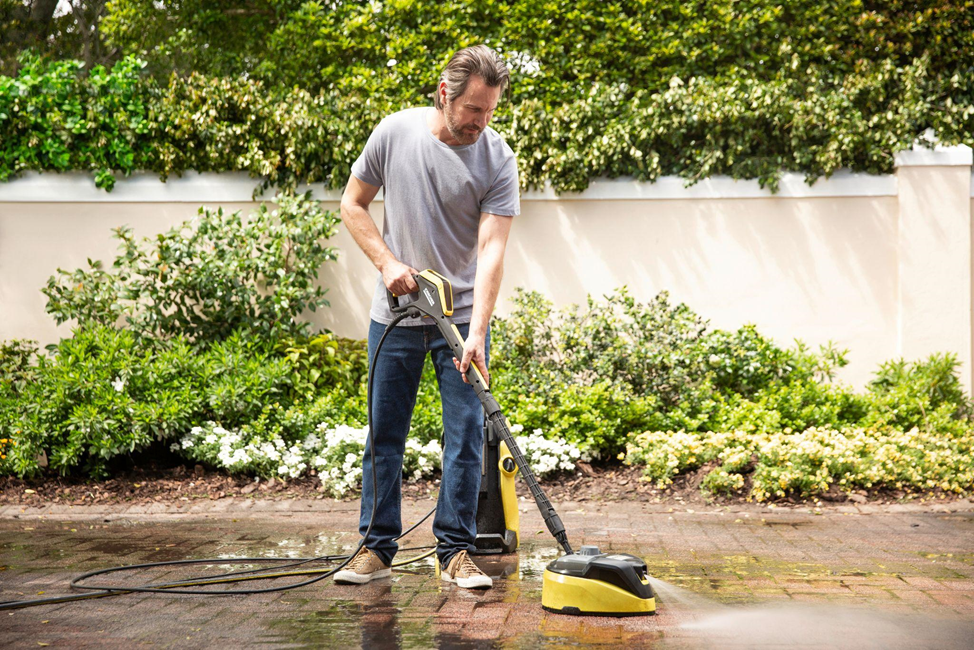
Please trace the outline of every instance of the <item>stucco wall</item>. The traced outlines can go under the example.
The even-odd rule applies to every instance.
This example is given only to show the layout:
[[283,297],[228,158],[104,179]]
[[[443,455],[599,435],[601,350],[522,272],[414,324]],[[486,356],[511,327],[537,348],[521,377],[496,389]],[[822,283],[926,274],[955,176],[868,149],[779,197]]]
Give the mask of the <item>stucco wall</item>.
[[[584,301],[587,293],[602,295],[625,283],[639,299],[647,299],[664,289],[721,328],[735,328],[750,321],[785,346],[798,338],[815,345],[831,340],[851,350],[850,363],[840,378],[861,387],[881,361],[905,354],[909,359],[942,349],[957,352],[965,364],[964,380],[969,387],[972,345],[971,211],[970,165],[902,166],[895,177],[837,176],[809,188],[792,176],[775,197],[754,185],[719,178],[686,190],[677,178],[653,185],[603,181],[582,195],[555,197],[549,192],[526,193],[512,231],[498,313],[505,314],[515,286],[539,290],[560,305]],[[84,265],[89,257],[110,263],[116,251],[110,228],[126,223],[142,236],[160,232],[195,215],[200,204],[250,210],[253,180],[234,176],[194,176],[161,189],[155,179],[124,180],[111,196],[79,184],[90,180],[33,175],[0,188],[0,339],[33,338],[45,345],[68,333],[45,314],[41,288],[56,268],[73,269]],[[341,251],[339,261],[325,266],[320,277],[333,306],[312,316],[314,323],[347,336],[364,337],[375,272],[343,228],[333,242]],[[317,192],[325,208],[337,209],[337,193]],[[372,216],[381,223],[382,201],[375,202]]]

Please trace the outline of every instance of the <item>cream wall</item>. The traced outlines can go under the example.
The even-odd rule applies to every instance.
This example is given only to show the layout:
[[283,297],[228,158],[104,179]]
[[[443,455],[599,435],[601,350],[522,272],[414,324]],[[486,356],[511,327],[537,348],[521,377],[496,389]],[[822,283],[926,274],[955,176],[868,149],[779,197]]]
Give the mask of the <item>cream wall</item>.
[[[507,253],[505,278],[497,312],[506,314],[516,285],[541,291],[560,305],[584,301],[587,293],[600,295],[626,283],[638,299],[647,300],[663,289],[720,328],[735,328],[750,321],[785,346],[798,338],[815,345],[831,340],[850,350],[850,364],[840,378],[861,388],[881,361],[902,355],[912,358],[934,351],[953,350],[964,360],[964,381],[969,387],[972,350],[972,251],[970,165],[909,165],[906,159],[895,176],[867,178],[844,173],[808,188],[799,177],[786,176],[781,193],[773,196],[753,184],[715,178],[687,190],[679,179],[665,179],[652,186],[624,181],[600,181],[584,194],[557,198],[549,191],[525,193]],[[45,345],[68,333],[46,316],[41,288],[57,267],[72,269],[84,266],[88,257],[110,263],[116,251],[110,228],[126,223],[142,236],[160,232],[195,215],[200,204],[250,210],[254,181],[237,175],[195,175],[163,185],[150,177],[121,182],[111,196],[92,188],[89,178],[32,175],[0,186],[0,339],[33,338]],[[320,275],[332,307],[311,315],[314,323],[347,336],[364,337],[375,272],[343,228],[332,242],[340,249],[339,262],[327,264]],[[318,191],[324,208],[337,209],[337,194]],[[372,216],[381,223],[383,203],[375,202]]]
[[896,201],[889,198],[808,198],[804,199],[749,199],[586,202],[531,205],[516,225],[507,259],[509,281],[505,283],[505,297],[516,283],[537,288],[561,304],[584,301],[586,293],[599,295],[626,283],[642,301],[665,289],[720,328],[734,328],[750,321],[785,345],[797,337],[815,345],[831,340],[853,351],[848,381],[863,383],[877,360],[887,357],[896,344]]

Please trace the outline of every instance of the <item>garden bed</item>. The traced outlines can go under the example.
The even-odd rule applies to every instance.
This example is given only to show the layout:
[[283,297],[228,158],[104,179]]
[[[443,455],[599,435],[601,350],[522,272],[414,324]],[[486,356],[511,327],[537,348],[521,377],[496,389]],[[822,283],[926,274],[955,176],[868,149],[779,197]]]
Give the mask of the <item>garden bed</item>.
[[[98,481],[82,478],[49,477],[27,480],[0,476],[0,503],[39,506],[52,504],[71,505],[171,503],[239,497],[270,500],[331,498],[316,477],[281,480],[230,476],[222,472],[180,466],[172,468],[138,468],[108,480]],[[747,502],[742,496],[716,497],[700,493],[700,484],[710,467],[676,476],[672,484],[662,489],[642,479],[641,468],[615,465],[593,466],[580,464],[580,472],[561,474],[541,481],[545,491],[555,504],[566,501],[636,501],[682,505],[733,505]],[[849,494],[833,490],[817,497],[803,500],[792,497],[770,501],[779,505],[837,503],[841,502],[887,504],[906,500],[931,498],[948,501],[962,498],[958,495],[937,491],[921,494],[890,490],[860,491]],[[403,481],[403,498],[417,499],[436,496],[438,479]],[[518,495],[530,501],[530,493],[522,480],[517,480]],[[359,497],[357,493],[341,500],[354,501]]]

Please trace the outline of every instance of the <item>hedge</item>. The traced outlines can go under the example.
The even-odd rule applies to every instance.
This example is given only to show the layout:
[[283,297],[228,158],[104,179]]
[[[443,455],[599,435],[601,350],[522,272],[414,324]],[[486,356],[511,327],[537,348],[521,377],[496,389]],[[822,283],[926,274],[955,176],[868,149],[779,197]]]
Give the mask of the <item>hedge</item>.
[[[724,82],[705,77],[672,78],[664,91],[628,90],[620,85],[596,83],[580,98],[552,107],[537,98],[510,105],[493,123],[517,152],[524,188],[551,186],[558,192],[583,190],[593,178],[628,176],[651,182],[662,175],[679,175],[691,183],[715,174],[755,179],[774,190],[782,171],[804,172],[809,182],[843,168],[872,173],[890,173],[896,151],[908,148],[925,129],[934,128],[942,143],[974,142],[974,75],[934,76],[926,58],[901,68],[887,62],[866,65],[839,80],[810,67],[807,76],[763,80],[746,72]],[[319,183],[341,189],[372,128],[384,115],[404,107],[388,97],[377,96],[365,101],[333,90],[314,94],[299,88],[268,87],[257,80],[201,76],[174,77],[163,87],[140,72],[145,62],[125,58],[110,71],[99,67],[84,76],[78,62],[47,63],[28,57],[16,78],[0,76],[0,182],[26,171],[91,171],[100,187],[111,189],[117,176],[143,170],[158,173],[162,180],[186,171],[245,171],[269,185],[292,186],[295,182]]]

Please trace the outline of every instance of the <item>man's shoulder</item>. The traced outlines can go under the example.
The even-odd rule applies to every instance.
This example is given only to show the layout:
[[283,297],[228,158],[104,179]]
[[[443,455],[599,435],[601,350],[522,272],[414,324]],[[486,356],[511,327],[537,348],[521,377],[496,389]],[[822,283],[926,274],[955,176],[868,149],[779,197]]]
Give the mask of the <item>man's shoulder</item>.
[[414,107],[401,110],[390,114],[383,118],[377,127],[377,130],[396,130],[403,127],[415,125],[421,119],[422,115],[427,109],[427,107]]
[[484,130],[482,136],[486,143],[490,152],[492,158],[498,159],[505,161],[515,157],[513,150],[507,143],[503,136],[490,126],[487,126]]

